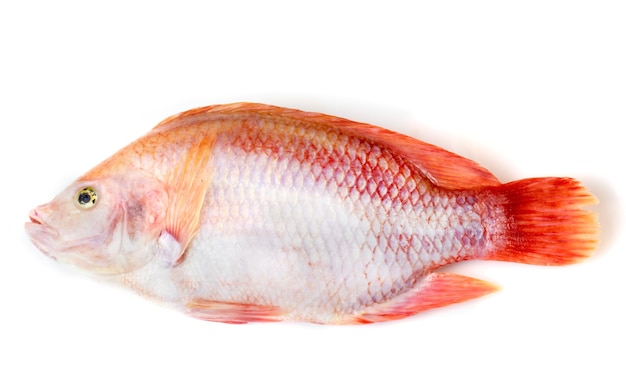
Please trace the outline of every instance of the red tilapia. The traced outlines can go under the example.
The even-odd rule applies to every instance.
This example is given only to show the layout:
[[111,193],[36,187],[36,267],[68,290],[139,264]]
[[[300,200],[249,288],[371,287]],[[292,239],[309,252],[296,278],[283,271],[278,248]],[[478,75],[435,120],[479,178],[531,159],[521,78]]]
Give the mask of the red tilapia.
[[51,257],[86,270],[202,319],[235,323],[289,320],[323,323],[368,323],[403,318],[428,309],[476,298],[496,290],[490,283],[459,275],[434,271],[447,264],[476,258],[546,265],[572,264],[588,256],[596,247],[598,229],[595,214],[582,208],[596,200],[578,181],[568,178],[527,179],[504,184],[478,164],[430,144],[374,126],[326,115],[257,104],[244,103],[200,108],[170,118],[84,175],[49,203],[33,210],[25,229],[36,246]]

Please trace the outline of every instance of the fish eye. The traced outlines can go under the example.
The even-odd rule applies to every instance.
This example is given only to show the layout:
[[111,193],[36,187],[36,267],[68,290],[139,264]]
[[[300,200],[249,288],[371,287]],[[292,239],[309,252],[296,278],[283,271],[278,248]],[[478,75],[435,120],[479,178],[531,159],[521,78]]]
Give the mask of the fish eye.
[[97,194],[95,190],[91,187],[85,187],[78,192],[76,198],[77,203],[81,208],[86,209],[93,207],[97,201]]

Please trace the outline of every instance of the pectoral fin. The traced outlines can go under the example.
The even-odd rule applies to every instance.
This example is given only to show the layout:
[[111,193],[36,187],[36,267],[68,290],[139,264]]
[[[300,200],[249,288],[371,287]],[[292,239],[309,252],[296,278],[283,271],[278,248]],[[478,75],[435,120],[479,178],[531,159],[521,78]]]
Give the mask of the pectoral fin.
[[163,249],[170,251],[177,246],[172,245],[172,239],[178,243],[179,253],[171,264],[173,267],[182,261],[184,252],[200,226],[201,212],[207,190],[211,180],[211,174],[209,163],[215,141],[215,134],[206,134],[189,149],[170,173],[167,179],[169,202],[166,219],[165,230],[161,236],[165,245]]

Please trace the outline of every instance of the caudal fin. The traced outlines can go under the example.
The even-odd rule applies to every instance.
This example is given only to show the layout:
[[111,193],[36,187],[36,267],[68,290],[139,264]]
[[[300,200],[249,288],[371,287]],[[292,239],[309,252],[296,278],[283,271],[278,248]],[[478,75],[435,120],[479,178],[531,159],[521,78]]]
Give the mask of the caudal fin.
[[599,229],[596,214],[582,208],[597,203],[597,199],[575,179],[567,178],[537,178],[517,181],[505,184],[494,190],[501,195],[506,221],[505,233],[499,240],[498,248],[490,257],[495,260],[501,260],[541,265],[565,265],[580,261],[588,257],[597,248]]

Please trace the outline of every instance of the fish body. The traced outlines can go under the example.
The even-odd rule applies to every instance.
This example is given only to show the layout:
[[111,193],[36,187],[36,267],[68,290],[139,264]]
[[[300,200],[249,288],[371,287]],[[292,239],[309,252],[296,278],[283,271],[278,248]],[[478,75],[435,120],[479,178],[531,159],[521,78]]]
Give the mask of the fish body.
[[473,259],[488,259],[550,265],[567,264],[586,258],[596,245],[597,227],[594,214],[581,208],[596,201],[576,180],[564,178],[529,179],[503,184],[480,165],[432,145],[384,129],[331,116],[257,104],[243,103],[199,108],[166,119],[145,135],[78,179],[51,202],[32,211],[26,229],[34,243],[45,253],[202,319],[229,322],[296,320],[323,323],[368,323],[401,318],[426,310],[481,296],[497,289],[489,283],[455,274],[434,272],[446,264]]

